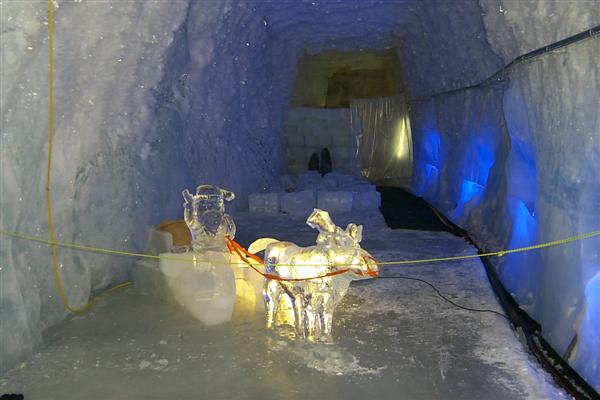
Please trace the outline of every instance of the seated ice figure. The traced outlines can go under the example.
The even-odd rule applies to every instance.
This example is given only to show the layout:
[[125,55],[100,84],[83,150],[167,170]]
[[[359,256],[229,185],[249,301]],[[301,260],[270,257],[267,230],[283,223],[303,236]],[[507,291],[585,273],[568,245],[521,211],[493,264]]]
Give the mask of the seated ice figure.
[[352,280],[374,278],[378,273],[378,267],[374,258],[359,246],[362,236],[362,227],[350,223],[344,231],[335,225],[326,211],[315,209],[307,220],[307,224],[320,232],[317,239],[317,245],[303,248],[289,242],[280,242],[274,239],[260,239],[251,245],[249,251],[255,253],[265,249],[265,272],[274,278],[266,279],[264,293],[267,318],[267,327],[273,328],[278,320],[278,312],[282,302],[290,301],[293,315],[294,327],[298,336],[311,341],[331,341],[331,333],[334,309],[344,296]]
[[209,249],[220,249],[226,247],[225,236],[228,236],[233,239],[236,232],[236,228],[232,218],[229,214],[225,213],[224,201],[232,201],[235,197],[234,193],[212,185],[199,185],[196,190],[196,194],[192,195],[186,188],[182,193],[185,200],[184,207],[184,219],[191,233],[192,239],[192,246],[195,251],[199,251]]
[[189,313],[207,325],[215,325],[229,321],[232,315],[236,294],[235,275],[229,266],[230,258],[226,248],[225,236],[234,237],[236,228],[232,218],[225,213],[224,202],[233,200],[235,194],[211,185],[199,185],[194,195],[187,190],[183,190],[184,204],[184,219],[190,231],[193,250],[183,253],[163,253],[159,255],[161,272],[165,278],[168,290],[167,297],[173,300]]

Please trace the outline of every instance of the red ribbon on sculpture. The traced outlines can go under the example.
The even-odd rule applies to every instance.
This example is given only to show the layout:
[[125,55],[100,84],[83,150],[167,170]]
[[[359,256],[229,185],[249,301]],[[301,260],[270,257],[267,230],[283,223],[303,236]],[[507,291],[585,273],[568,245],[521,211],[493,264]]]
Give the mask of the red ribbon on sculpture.
[[369,259],[378,264],[378,262],[373,256],[362,256],[366,263],[368,272],[364,273],[354,271],[348,268],[342,269],[328,273],[324,275],[306,278],[283,278],[278,275],[265,273],[256,268],[248,259],[249,258],[264,266],[264,260],[258,256],[251,253],[235,241],[228,236],[226,236],[227,246],[231,254],[235,252],[239,257],[245,263],[256,272],[268,279],[271,279],[279,281],[302,281],[320,279],[342,274],[350,271],[357,275],[361,276],[368,275],[374,278],[378,276],[378,271],[370,268],[369,263]]

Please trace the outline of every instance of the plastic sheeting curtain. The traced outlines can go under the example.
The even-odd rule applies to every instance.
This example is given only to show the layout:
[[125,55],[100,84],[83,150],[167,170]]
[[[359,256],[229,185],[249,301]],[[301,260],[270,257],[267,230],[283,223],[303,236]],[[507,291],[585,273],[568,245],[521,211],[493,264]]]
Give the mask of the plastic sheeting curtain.
[[370,99],[357,99],[351,101],[351,131],[355,135],[357,146],[357,160],[363,177],[372,182],[405,187],[410,186],[412,175],[413,154],[411,130],[407,103],[404,95],[390,97]]

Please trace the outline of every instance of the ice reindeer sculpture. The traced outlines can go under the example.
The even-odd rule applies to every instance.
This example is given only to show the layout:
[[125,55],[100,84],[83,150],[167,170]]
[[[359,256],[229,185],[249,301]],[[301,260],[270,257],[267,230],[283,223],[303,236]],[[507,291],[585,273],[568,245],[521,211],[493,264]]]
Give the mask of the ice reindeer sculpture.
[[264,291],[266,307],[267,328],[275,327],[277,313],[284,296],[288,297],[292,305],[296,332],[298,336],[310,341],[331,341],[333,315],[335,308],[347,291],[352,280],[374,278],[378,273],[378,267],[374,258],[359,246],[362,236],[362,226],[351,224],[344,230],[334,224],[326,211],[315,209],[306,221],[309,226],[319,231],[315,246],[302,248],[290,242],[283,242],[266,238],[255,241],[248,249],[252,254],[265,249],[265,272],[267,276]]

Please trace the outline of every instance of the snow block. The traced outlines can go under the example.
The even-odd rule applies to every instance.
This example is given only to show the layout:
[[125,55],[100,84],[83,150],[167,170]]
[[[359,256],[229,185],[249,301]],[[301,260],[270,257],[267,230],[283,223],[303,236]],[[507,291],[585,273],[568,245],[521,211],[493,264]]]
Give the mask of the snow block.
[[338,186],[341,187],[351,186],[352,185],[354,181],[354,177],[351,175],[342,174],[338,176]]
[[248,199],[249,205],[249,210],[251,213],[266,214],[274,214],[279,212],[279,193],[255,193],[249,195]]
[[318,171],[310,171],[299,175],[298,177],[297,188],[302,189],[314,188],[318,187],[321,182],[322,177]]
[[320,191],[318,194],[317,208],[327,211],[331,213],[341,213],[348,212],[352,210],[353,197],[353,193],[348,191]]
[[292,190],[296,187],[297,181],[297,177],[293,175],[284,175],[280,177],[278,181],[281,186],[286,190]]
[[314,190],[311,189],[298,192],[284,193],[280,195],[280,206],[281,212],[299,216],[308,216],[312,212],[316,205],[316,198]]
[[351,185],[352,191],[355,192],[359,193],[370,192],[376,191],[376,186],[371,184],[372,183],[361,181],[357,182],[352,182]]
[[355,178],[351,175],[344,174],[338,171],[334,171],[327,174],[323,177],[322,181],[329,183],[334,181],[335,185],[328,185],[331,187],[345,188],[348,189],[352,187]]
[[354,193],[352,207],[355,210],[365,210],[378,209],[381,205],[381,194],[376,191],[367,191],[361,192]]
[[336,177],[331,175],[331,172],[330,174],[326,174],[322,179],[321,181],[320,188],[327,190],[330,189],[334,189],[337,187],[338,183]]

